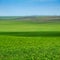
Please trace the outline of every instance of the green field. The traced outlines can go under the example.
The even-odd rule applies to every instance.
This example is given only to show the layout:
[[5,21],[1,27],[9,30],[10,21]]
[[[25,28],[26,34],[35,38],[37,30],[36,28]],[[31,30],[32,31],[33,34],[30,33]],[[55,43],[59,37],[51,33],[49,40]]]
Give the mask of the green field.
[[9,20],[5,21],[7,20],[3,21],[5,20],[1,21],[0,22],[0,32],[29,32],[34,31],[32,32],[37,31],[60,31],[60,22],[56,22],[54,23],[55,22],[51,23],[53,22],[49,23],[43,23],[37,22],[33,22],[27,21],[29,22],[25,21],[18,21],[10,20],[12,21]]
[[5,20],[1,20],[0,23],[0,60],[60,60],[60,22],[53,22],[45,23],[33,22],[27,21],[29,22],[25,21],[21,21],[11,20],[12,21],[8,20],[3,21]]

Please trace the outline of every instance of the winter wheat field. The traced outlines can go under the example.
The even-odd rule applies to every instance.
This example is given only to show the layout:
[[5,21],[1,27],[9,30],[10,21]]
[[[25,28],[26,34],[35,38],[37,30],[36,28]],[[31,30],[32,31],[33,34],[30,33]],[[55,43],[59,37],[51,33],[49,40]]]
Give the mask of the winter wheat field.
[[17,19],[19,20],[14,20],[13,18],[12,20],[6,19],[8,20],[4,19],[2,19],[4,20],[0,19],[0,60],[60,60],[60,18],[59,21],[57,17],[58,22],[57,20],[56,22],[56,19],[52,21],[45,22],[46,19],[45,17],[45,20],[43,19],[44,22],[38,21],[42,19],[38,18],[37,21],[38,19],[37,23],[36,20],[34,20],[32,21],[29,17],[29,19],[23,20],[24,21]]

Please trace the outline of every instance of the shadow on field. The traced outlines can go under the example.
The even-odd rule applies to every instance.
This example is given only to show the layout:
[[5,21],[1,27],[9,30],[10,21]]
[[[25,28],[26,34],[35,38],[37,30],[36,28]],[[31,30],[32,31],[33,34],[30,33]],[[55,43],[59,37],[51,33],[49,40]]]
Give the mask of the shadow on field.
[[19,36],[32,37],[36,37],[34,36],[38,37],[41,36],[50,37],[54,37],[52,36],[56,37],[54,36],[60,36],[60,32],[56,31],[57,32],[53,31],[50,31],[46,32],[48,31],[42,32],[43,31],[39,32],[0,32],[0,35],[4,35],[13,36]]

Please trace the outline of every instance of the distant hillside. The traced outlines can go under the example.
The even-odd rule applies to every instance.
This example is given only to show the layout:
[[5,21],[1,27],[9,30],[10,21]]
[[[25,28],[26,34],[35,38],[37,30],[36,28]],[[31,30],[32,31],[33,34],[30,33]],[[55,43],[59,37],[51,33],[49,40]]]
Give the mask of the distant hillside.
[[0,20],[15,20],[26,21],[39,22],[60,22],[60,16],[0,16]]

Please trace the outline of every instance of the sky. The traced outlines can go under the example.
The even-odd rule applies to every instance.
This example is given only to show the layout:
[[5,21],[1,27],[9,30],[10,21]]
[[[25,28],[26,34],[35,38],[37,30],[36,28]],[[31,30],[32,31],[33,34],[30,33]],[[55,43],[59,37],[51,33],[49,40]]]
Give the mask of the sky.
[[42,16],[48,15],[46,16],[50,15],[49,16],[51,15],[56,16],[60,16],[60,0],[0,0],[0,16],[31,16],[34,15],[32,16],[40,15],[44,15]]

